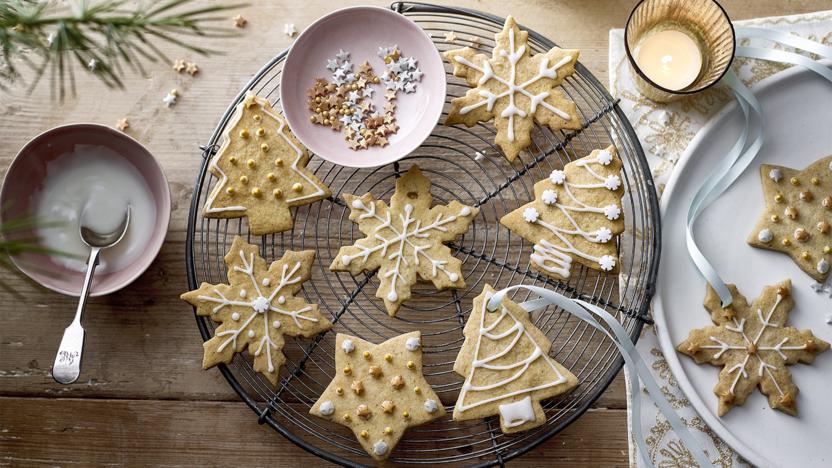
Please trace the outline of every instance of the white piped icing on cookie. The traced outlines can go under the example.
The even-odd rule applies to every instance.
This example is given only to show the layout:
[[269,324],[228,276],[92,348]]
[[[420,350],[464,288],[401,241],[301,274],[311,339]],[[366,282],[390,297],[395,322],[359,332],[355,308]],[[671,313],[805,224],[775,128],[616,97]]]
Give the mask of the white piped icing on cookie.
[[603,212],[605,216],[608,220],[615,220],[619,218],[620,214],[620,209],[617,205],[613,204],[609,204],[603,208]]
[[616,261],[615,257],[608,255],[603,255],[599,261],[599,265],[603,271],[611,271],[615,267]]
[[431,414],[437,411],[438,407],[438,405],[436,401],[432,399],[426,399],[424,403],[424,407],[427,412]]
[[556,185],[560,185],[564,183],[566,179],[565,171],[556,169],[550,173],[549,179],[552,183]]
[[342,342],[342,346],[341,346],[343,351],[348,354],[354,351],[355,347],[355,346],[352,340],[348,339],[344,339]]
[[757,237],[758,241],[765,243],[770,243],[773,239],[773,234],[771,230],[767,228],[763,228],[765,229],[760,230]]
[[411,337],[406,340],[405,347],[408,351],[416,351],[421,346],[420,339],[415,337]]
[[830,264],[824,259],[822,259],[817,263],[816,268],[819,273],[824,274],[828,272],[830,268]]
[[612,162],[613,158],[612,154],[609,152],[605,150],[601,150],[598,154],[597,159],[598,163],[605,166],[610,164]]
[[616,190],[620,187],[621,181],[618,175],[608,175],[604,182],[605,187],[610,190]]
[[388,445],[385,441],[380,440],[376,442],[375,442],[372,449],[374,454],[378,456],[383,456],[388,450]]
[[782,179],[782,173],[780,169],[776,168],[770,170],[768,175],[770,179],[777,183],[778,182]]
[[539,213],[534,207],[528,207],[523,212],[523,216],[524,220],[530,223],[534,223],[538,221],[539,217]]
[[235,321],[239,321],[240,319],[240,314],[237,312],[233,312],[231,316],[232,320]]
[[553,205],[557,203],[557,192],[550,189],[546,189],[541,196],[542,201],[547,205]]
[[333,414],[335,410],[334,404],[329,400],[322,402],[319,409],[322,416],[329,416]]
[[602,227],[595,231],[596,242],[601,243],[606,243],[612,239],[612,233],[610,229],[605,227]]

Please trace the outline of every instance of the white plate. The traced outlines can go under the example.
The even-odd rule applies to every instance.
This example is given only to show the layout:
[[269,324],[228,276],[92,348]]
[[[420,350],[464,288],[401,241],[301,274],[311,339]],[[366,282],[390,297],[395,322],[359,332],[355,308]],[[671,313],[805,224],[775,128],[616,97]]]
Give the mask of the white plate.
[[[830,466],[832,460],[832,397],[832,350],[820,354],[812,365],[798,364],[790,367],[794,382],[800,389],[797,402],[799,416],[793,417],[770,408],[765,397],[758,391],[752,394],[743,406],[735,407],[721,418],[716,415],[717,399],[712,390],[717,383],[719,368],[709,365],[698,365],[691,359],[675,351],[675,345],[684,340],[692,329],[712,324],[703,306],[705,283],[692,262],[685,247],[685,217],[691,199],[715,164],[732,147],[741,131],[742,115],[733,105],[711,121],[696,136],[681,159],[663,195],[661,207],[663,226],[662,253],[658,287],[653,305],[653,312],[662,350],[672,371],[684,393],[708,425],[743,457],[758,466]],[[758,164],[771,163],[801,169],[819,158],[832,154],[832,85],[815,74],[793,68],[760,83],[754,90],[766,117],[766,138],[764,146],[754,162],[729,190],[701,215],[696,226],[697,239],[702,250],[726,282],[734,283],[750,301],[760,294],[762,287],[791,278],[796,306],[790,314],[790,324],[801,329],[810,329],[820,338],[832,342],[832,326],[825,324],[825,315],[832,310],[832,299],[811,289],[812,280],[784,254],[750,247],[744,241],[764,209]]]

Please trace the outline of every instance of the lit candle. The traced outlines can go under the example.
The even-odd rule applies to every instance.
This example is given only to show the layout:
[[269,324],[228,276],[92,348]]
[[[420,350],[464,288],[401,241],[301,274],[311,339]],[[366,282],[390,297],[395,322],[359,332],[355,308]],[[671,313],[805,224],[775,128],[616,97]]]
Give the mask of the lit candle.
[[702,53],[695,39],[685,32],[675,29],[665,29],[648,35],[639,43],[635,56],[638,66],[651,81],[668,90],[677,91],[683,89],[695,82],[702,69]]

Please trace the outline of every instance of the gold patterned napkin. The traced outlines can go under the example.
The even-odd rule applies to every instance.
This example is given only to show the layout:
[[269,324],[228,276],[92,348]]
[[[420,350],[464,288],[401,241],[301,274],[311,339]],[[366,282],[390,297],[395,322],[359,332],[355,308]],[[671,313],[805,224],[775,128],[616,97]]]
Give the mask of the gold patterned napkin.
[[[624,50],[624,29],[612,29],[609,34],[610,93],[621,100],[620,106],[631,122],[641,142],[660,197],[679,158],[695,135],[716,113],[733,99],[726,85],[718,85],[702,93],[668,104],[657,104],[640,95],[634,84]],[[637,344],[638,349],[671,405],[676,409],[715,465],[724,467],[747,466],[746,462],[712,432],[698,415],[681,391],[662,354],[653,328],[648,326]],[[655,406],[643,405],[640,419],[634,421],[632,413],[628,415],[628,428],[640,423],[650,451],[648,457],[656,467],[696,467],[696,462],[672,431]],[[735,22],[739,26],[755,26],[785,31],[832,46],[832,10],[808,14],[765,18]],[[791,65],[752,59],[739,58],[734,60],[733,69],[745,84],[752,87],[762,79],[790,67]],[[630,432],[629,457],[631,467],[642,468],[643,462]],[[771,48],[773,43],[757,39],[741,41],[740,46],[750,45]],[[628,400],[631,392],[630,382],[627,378]],[[623,236],[633,236],[633,232],[625,232]]]

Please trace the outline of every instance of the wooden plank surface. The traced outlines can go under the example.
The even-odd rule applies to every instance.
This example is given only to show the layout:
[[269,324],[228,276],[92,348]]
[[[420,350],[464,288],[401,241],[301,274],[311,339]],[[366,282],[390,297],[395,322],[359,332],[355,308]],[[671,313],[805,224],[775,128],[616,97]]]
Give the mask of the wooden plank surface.
[[[196,464],[295,465],[320,462],[270,429],[258,426],[251,412],[233,393],[217,371],[201,371],[201,342],[190,308],[177,297],[187,287],[184,266],[185,226],[194,178],[199,162],[198,144],[206,142],[220,115],[238,90],[262,64],[291,43],[283,33],[283,23],[292,21],[300,30],[328,11],[357,1],[306,0],[301,7],[293,0],[254,3],[240,12],[251,21],[240,38],[211,42],[226,53],[205,59],[165,48],[171,57],[195,60],[202,71],[195,77],[174,74],[167,64],[149,65],[149,76],[131,76],[126,79],[127,91],[109,90],[88,75],[79,75],[79,95],[60,104],[51,99],[48,86],[42,85],[28,96],[20,86],[0,95],[0,168],[6,168],[17,151],[32,136],[58,124],[89,121],[113,125],[121,117],[131,119],[130,134],[148,146],[164,167],[171,185],[173,209],[166,245],[150,269],[128,289],[109,297],[90,300],[85,321],[88,340],[82,379],[72,387],[55,384],[48,373],[62,332],[74,312],[75,300],[44,290],[8,272],[0,270],[0,280],[18,292],[14,295],[0,291],[0,442],[0,464],[26,465],[115,464]],[[465,0],[446,3],[483,10],[501,16],[513,14],[520,22],[567,47],[581,49],[581,61],[605,84],[607,80],[607,30],[623,26],[635,1],[607,0]],[[626,465],[626,405],[623,380],[619,375],[590,412],[556,437],[515,463],[530,466]],[[828,0],[724,0],[723,5],[734,19],[807,12],[831,7]],[[178,105],[167,110],[160,99],[174,86],[182,95]]]

